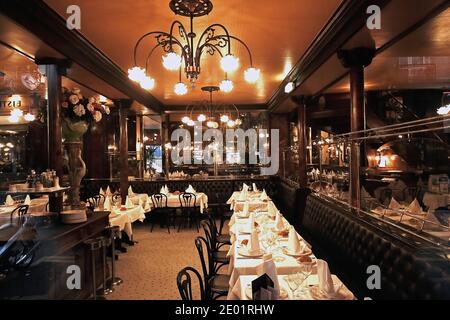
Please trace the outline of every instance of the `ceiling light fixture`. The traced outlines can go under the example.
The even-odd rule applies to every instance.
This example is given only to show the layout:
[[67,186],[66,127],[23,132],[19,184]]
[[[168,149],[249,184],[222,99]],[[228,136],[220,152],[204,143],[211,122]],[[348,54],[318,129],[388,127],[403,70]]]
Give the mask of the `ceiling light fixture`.
[[213,92],[219,91],[221,89],[216,86],[207,86],[200,89],[205,92],[209,92],[210,96],[210,100],[197,103],[196,104],[187,106],[185,116],[181,119],[182,123],[192,126],[195,125],[193,113],[200,112],[196,120],[201,123],[206,122],[206,127],[216,129],[222,124],[223,128],[227,126],[231,128],[238,126],[243,123],[239,118],[239,111],[235,105],[231,105],[213,104]]
[[292,92],[293,90],[294,92],[295,86],[294,82],[290,82],[288,83],[287,83],[284,90],[286,94],[288,94]]
[[[224,25],[216,23],[212,24],[203,31],[198,38],[194,30],[194,19],[209,14],[213,8],[213,3],[209,0],[171,0],[169,4],[170,9],[177,15],[190,18],[189,30],[178,20],[173,22],[169,32],[154,31],[144,34],[137,42],[134,48],[134,64],[136,65],[128,70],[128,75],[131,80],[140,83],[146,80],[148,69],[148,63],[154,51],[158,48],[162,48],[165,54],[162,58],[163,66],[168,70],[175,70],[183,68],[183,63],[186,77],[194,88],[201,71],[201,64],[202,56],[205,52],[211,56],[217,54],[221,56],[220,65],[225,72],[232,73],[239,69],[240,59],[232,54],[232,43],[240,43],[246,50],[249,56],[250,67],[246,70],[244,75],[247,82],[254,83],[260,78],[260,70],[253,67],[253,61],[251,52],[248,46],[240,39],[235,36],[231,35]],[[157,42],[152,48],[146,58],[145,68],[138,66],[137,58],[139,49],[142,42],[149,37],[153,37]],[[151,87],[147,85],[145,87]]]

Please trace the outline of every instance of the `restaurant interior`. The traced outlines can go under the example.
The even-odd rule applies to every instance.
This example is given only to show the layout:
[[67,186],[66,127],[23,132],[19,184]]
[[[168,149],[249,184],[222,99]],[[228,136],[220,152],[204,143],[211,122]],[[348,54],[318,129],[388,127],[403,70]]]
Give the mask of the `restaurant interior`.
[[351,300],[450,300],[450,2],[446,0],[296,0],[269,1],[213,0],[121,1],[89,0],[0,1],[0,299],[5,300]]

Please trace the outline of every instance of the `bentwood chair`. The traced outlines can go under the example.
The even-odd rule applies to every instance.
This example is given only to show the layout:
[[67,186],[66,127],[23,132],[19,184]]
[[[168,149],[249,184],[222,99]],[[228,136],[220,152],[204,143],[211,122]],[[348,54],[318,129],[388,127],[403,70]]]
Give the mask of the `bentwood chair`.
[[177,276],[177,286],[182,300],[186,301],[187,300],[194,300],[192,289],[192,278],[190,272],[197,278],[199,284],[200,290],[200,296],[201,300],[205,300],[206,298],[205,294],[205,290],[202,277],[199,272],[195,269],[191,267],[186,267],[180,271]]
[[181,193],[179,196],[180,206],[181,212],[180,221],[178,229],[178,233],[181,230],[182,226],[186,225],[190,226],[193,221],[196,224],[197,232],[199,232],[200,214],[197,206],[196,205],[197,202],[196,195],[192,193]]
[[207,220],[204,222],[208,225],[211,236],[213,247],[216,250],[218,250],[222,247],[226,245],[231,245],[231,242],[230,235],[224,234],[219,233],[218,229],[217,228],[216,220],[213,216],[209,215],[208,216]]
[[97,208],[99,208],[101,204],[105,202],[106,199],[104,195],[98,194],[100,195],[96,195],[88,199],[87,199],[89,206],[89,208],[93,211]]
[[14,216],[17,215],[19,224],[23,224],[25,220],[25,216],[27,215],[29,208],[29,206],[27,205],[20,205],[11,212],[10,219],[11,224],[12,224]]
[[119,193],[115,193],[112,195],[112,199],[113,205],[120,207],[121,203],[121,194]]
[[[228,294],[230,276],[216,273],[213,266],[212,259],[212,255],[210,250],[206,239],[202,237],[198,237],[195,239],[195,243],[199,255],[202,267],[204,278],[205,286],[205,290],[207,299],[215,300]],[[205,250],[206,248],[206,259],[205,256]]]
[[224,250],[220,250],[216,249],[217,247],[217,243],[212,231],[207,221],[202,221],[202,226],[205,234],[205,238],[209,251],[210,255],[211,269],[212,271],[217,272],[224,266],[229,264],[230,259],[227,255],[228,252]]
[[153,205],[153,210],[149,214],[151,218],[151,233],[153,230],[155,222],[160,221],[162,226],[163,222],[167,225],[167,230],[170,235],[170,228],[172,216],[172,209],[168,208],[167,203],[168,203],[168,199],[166,195],[161,193],[158,193],[151,196],[151,200]]

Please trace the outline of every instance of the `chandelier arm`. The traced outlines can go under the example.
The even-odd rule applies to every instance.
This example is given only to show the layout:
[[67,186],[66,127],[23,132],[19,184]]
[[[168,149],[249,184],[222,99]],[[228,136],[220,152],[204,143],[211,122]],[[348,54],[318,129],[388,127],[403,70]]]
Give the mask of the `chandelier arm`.
[[[232,35],[229,35],[228,38],[232,39],[239,42],[240,43],[245,47],[247,51],[249,56],[250,62],[251,67],[253,67],[253,59],[252,54],[249,47],[248,46],[244,41],[239,38]],[[223,38],[225,36],[223,35],[220,35],[215,37],[219,38]],[[211,38],[210,40],[212,40]]]
[[146,74],[148,69],[148,64],[151,57],[153,53],[156,49],[160,47],[160,44],[156,44],[152,49],[148,55],[146,61],[145,68]]
[[203,52],[204,47],[205,48],[209,48],[208,51],[208,52],[210,55],[214,55],[214,52],[218,52],[221,57],[223,57],[224,56],[220,49],[219,49],[218,45],[215,45],[211,43],[206,43],[200,47],[200,57]]
[[[187,33],[185,28],[183,24],[180,21],[176,20],[172,23],[170,30],[170,35],[172,40],[172,38],[176,39],[173,35],[173,30],[176,25],[178,25],[180,29],[181,27],[182,33],[180,31],[180,34],[181,38],[185,40],[187,45],[189,46],[187,37],[188,33]],[[179,42],[181,43],[180,40]],[[170,41],[172,41],[171,39]]]
[[[185,49],[178,39],[169,34],[165,32],[159,31],[154,31],[148,33],[144,35],[139,39],[135,45],[134,50],[134,63],[136,67],[137,65],[137,52],[140,45],[143,40],[149,36],[157,34],[156,38],[160,37],[161,36],[165,36],[167,37],[177,45],[181,48],[183,56],[184,55],[186,55]],[[161,42],[157,40],[158,46],[164,47],[167,40],[161,41]]]
[[[225,33],[226,34],[221,36],[223,37],[221,38],[226,37],[226,40],[228,48],[228,54],[231,54],[231,46],[230,35],[228,31],[224,25],[220,24],[212,24],[204,30],[197,44],[196,53],[196,63],[199,64],[201,55],[201,53],[200,49],[204,44],[209,42],[212,38],[216,38],[218,36],[214,36],[214,27],[218,27],[222,29]],[[208,35],[211,31],[213,35],[213,36],[205,41],[206,42],[202,43],[204,37]]]

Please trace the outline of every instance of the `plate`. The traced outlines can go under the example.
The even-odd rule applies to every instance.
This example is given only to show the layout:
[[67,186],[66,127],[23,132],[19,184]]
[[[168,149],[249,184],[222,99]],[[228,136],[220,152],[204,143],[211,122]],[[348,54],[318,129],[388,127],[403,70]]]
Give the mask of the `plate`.
[[305,252],[301,253],[294,253],[290,252],[287,248],[283,248],[282,250],[284,254],[295,257],[310,256],[312,253],[312,251],[308,248]]
[[[245,289],[245,294],[248,299],[253,300],[253,297],[252,286],[250,282]],[[282,300],[288,300],[289,298],[287,290],[283,289],[285,288],[280,288],[280,292],[279,299]]]
[[264,255],[264,251],[261,249],[260,248],[259,252],[253,253],[251,254],[248,250],[248,249],[243,247],[238,249],[238,254],[244,257],[247,257],[256,258],[260,257]]

